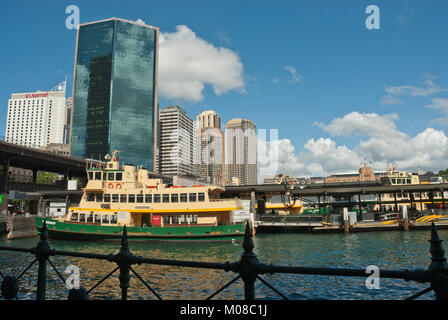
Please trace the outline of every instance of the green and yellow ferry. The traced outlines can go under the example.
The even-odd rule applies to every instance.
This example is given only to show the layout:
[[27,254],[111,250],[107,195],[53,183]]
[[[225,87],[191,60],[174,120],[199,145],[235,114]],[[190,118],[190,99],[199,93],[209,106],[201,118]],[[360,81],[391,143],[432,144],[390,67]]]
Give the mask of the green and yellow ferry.
[[107,240],[120,239],[125,225],[129,240],[158,241],[226,241],[241,240],[244,235],[244,225],[232,223],[232,212],[243,208],[241,200],[237,198],[229,199],[220,199],[220,195],[225,189],[220,186],[211,186],[195,185],[190,187],[176,186],[167,186],[162,179],[150,179],[148,170],[143,168],[136,169],[133,165],[120,165],[115,154],[103,166],[87,168],[88,181],[84,190],[79,206],[68,208],[67,214],[60,218],[36,217],[36,226],[39,232],[45,219],[50,239],[96,240]]

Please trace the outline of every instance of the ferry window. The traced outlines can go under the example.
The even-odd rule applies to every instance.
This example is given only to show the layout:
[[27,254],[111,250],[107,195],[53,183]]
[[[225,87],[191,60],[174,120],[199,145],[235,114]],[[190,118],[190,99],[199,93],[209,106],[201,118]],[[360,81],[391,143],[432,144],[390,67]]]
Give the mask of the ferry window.
[[198,193],[198,201],[202,202],[205,201],[205,193]]
[[88,176],[89,180],[93,180],[93,172],[88,172]]
[[396,184],[396,179],[391,179],[392,183],[392,184]]
[[128,202],[131,203],[135,203],[135,195],[133,194],[129,194],[128,197]]
[[101,180],[101,172],[95,172],[95,180]]
[[195,193],[190,193],[189,196],[189,202],[196,202],[196,198],[197,194]]
[[407,179],[407,184],[411,184],[411,179]]
[[94,220],[95,223],[99,224],[101,221],[101,216],[96,214]]
[[170,195],[168,194],[164,194],[163,193],[162,198],[163,203],[168,203],[170,198]]
[[190,224],[197,224],[197,215],[191,215],[190,218]]
[[116,179],[117,181],[121,181],[122,179],[122,173],[120,172],[121,173],[116,173]]
[[170,224],[170,217],[168,216],[163,216],[163,224],[166,225]]
[[104,198],[103,201],[106,202],[110,202],[111,200],[111,195],[109,194],[104,194]]
[[116,224],[117,222],[117,215],[115,214],[111,216],[111,224]]
[[117,203],[119,199],[119,195],[117,194],[113,194],[112,197],[112,202],[113,202]]
[[108,180],[110,181],[114,181],[114,173],[108,173]]
[[143,194],[138,194],[137,197],[137,202],[139,203],[143,203]]
[[145,197],[145,203],[151,203],[152,201],[152,195],[150,194],[146,194]]
[[87,222],[89,223],[93,223],[93,214],[88,214],[87,218]]
[[120,194],[120,202],[122,203],[126,203],[127,201],[127,195],[125,194]]
[[102,202],[103,198],[103,194],[101,193],[97,193],[96,196],[96,202]]
[[154,203],[160,203],[160,194],[154,194]]
[[104,224],[108,224],[109,222],[109,215],[103,215],[102,218],[102,223]]
[[81,213],[79,217],[79,222],[85,222],[85,214],[83,213]]
[[187,194],[185,193],[181,193],[180,196],[180,202],[187,202]]
[[75,222],[79,221],[78,220],[78,214],[79,213],[76,212],[72,213],[70,221]]
[[171,202],[178,202],[179,199],[178,198],[179,195],[177,194],[171,194]]
[[176,216],[172,216],[172,224],[179,224],[179,216],[175,215]]
[[95,199],[95,194],[93,193],[87,193],[86,200],[87,201],[94,201]]
[[180,224],[187,224],[187,222],[186,215],[181,215],[180,218]]

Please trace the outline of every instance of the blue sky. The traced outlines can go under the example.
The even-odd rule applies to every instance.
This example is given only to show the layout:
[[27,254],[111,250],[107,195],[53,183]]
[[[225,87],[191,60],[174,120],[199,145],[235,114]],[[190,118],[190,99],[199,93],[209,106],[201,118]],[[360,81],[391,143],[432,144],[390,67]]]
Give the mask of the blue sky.
[[[279,129],[280,166],[288,172],[298,175],[317,175],[358,169],[361,160],[371,161],[376,169],[384,169],[385,161],[401,163],[403,169],[441,170],[448,167],[448,139],[446,135],[448,115],[448,18],[448,1],[350,1],[235,1],[49,1],[17,1],[0,1],[0,38],[2,45],[0,52],[0,133],[4,134],[7,105],[10,93],[49,89],[68,76],[68,89],[71,93],[76,37],[76,31],[66,29],[66,6],[73,5],[79,6],[81,23],[113,17],[135,20],[141,19],[147,24],[157,26],[174,47],[205,45],[216,55],[217,67],[222,61],[222,67],[208,72],[208,77],[199,79],[203,87],[200,99],[171,95],[168,88],[160,93],[160,106],[179,104],[193,118],[203,110],[213,109],[221,116],[224,125],[231,118],[240,117],[253,120],[259,129]],[[197,83],[198,78],[189,79],[185,72],[178,75],[175,61],[165,59],[158,68],[166,83],[178,76],[187,82]],[[380,9],[380,30],[368,30],[365,25],[367,6],[374,4]],[[184,26],[194,41],[181,42],[181,33],[176,26]],[[234,73],[222,79],[227,70]],[[229,61],[225,52],[232,54]],[[362,128],[356,126],[367,121]]]

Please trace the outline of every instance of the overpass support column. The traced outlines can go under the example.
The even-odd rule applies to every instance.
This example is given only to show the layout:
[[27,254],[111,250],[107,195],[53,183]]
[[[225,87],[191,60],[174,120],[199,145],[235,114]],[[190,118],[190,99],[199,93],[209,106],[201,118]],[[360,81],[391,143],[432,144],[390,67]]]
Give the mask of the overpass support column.
[[37,184],[37,177],[38,171],[37,169],[33,169],[32,171],[33,177],[32,175],[32,180],[33,184]]
[[4,193],[8,193],[9,191],[9,170],[10,158],[8,157],[4,159],[3,166],[3,175],[4,179],[3,183],[1,187],[1,192]]
[[71,176],[70,170],[68,168],[64,170],[64,180],[65,190],[69,189],[68,188],[68,182]]

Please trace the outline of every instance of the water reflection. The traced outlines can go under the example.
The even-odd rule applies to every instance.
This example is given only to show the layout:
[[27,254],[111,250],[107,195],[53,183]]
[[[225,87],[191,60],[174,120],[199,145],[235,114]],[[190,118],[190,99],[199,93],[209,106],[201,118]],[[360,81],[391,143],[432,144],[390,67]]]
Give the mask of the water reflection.
[[[258,234],[254,240],[258,261],[280,265],[326,267],[365,268],[372,264],[388,270],[399,270],[413,268],[427,268],[430,262],[429,241],[430,231],[413,231],[409,232],[381,232],[346,234]],[[380,279],[380,290],[370,290],[365,287],[365,278],[349,277],[274,274],[261,276],[292,299],[402,299],[424,289],[428,285],[398,280]],[[235,273],[216,270],[153,265],[135,265],[134,270],[164,299],[204,299],[235,277]],[[206,244],[190,243],[130,243],[131,251],[138,256],[154,258],[214,262],[238,261],[243,251],[241,244],[221,243]],[[50,258],[62,274],[68,265],[76,265],[80,268],[81,285],[89,290],[117,266],[113,263],[98,260],[63,257]],[[77,251],[106,254],[118,253],[120,242],[85,242],[53,240],[49,242],[53,248],[70,251]],[[0,271],[5,275],[18,275],[35,259],[29,254],[0,251]],[[121,294],[117,272],[101,284],[88,296],[92,299],[121,299]],[[65,299],[69,291],[49,265],[48,268],[47,299]],[[20,283],[19,299],[35,299],[37,262],[23,277]],[[156,297],[132,274],[128,293],[129,299],[156,299]],[[243,283],[239,280],[214,298],[218,299],[243,299]],[[263,284],[256,283],[256,297],[263,299],[278,299],[278,296]],[[37,244],[37,239],[27,239],[8,241],[3,237],[0,244],[30,248]],[[438,233],[443,240],[447,238],[448,230],[442,230]],[[420,299],[434,299],[433,294],[427,294]]]

